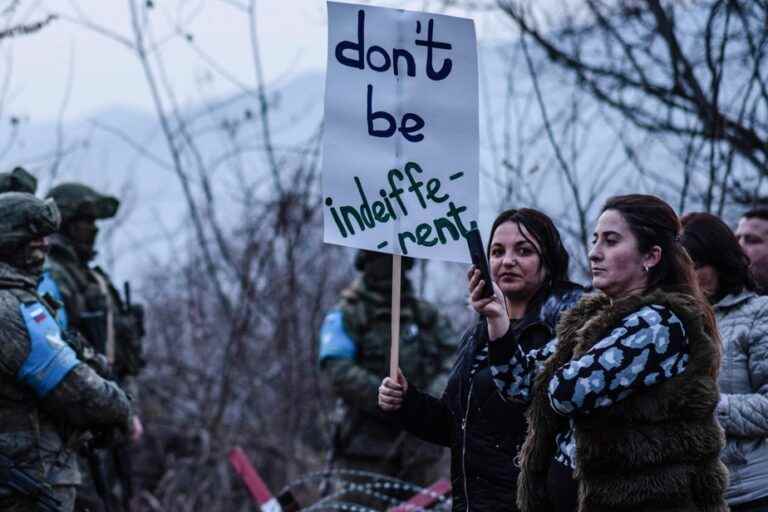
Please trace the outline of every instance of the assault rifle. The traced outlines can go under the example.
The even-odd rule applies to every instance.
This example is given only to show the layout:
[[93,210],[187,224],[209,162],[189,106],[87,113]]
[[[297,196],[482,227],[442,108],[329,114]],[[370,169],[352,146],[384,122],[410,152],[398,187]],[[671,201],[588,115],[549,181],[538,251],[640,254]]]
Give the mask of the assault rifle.
[[36,500],[40,510],[43,512],[60,512],[62,504],[53,494],[51,485],[46,481],[40,479],[17,467],[12,459],[0,453],[0,485],[9,488],[18,493]]
[[105,512],[112,512],[116,509],[113,504],[113,497],[109,487],[109,479],[104,461],[100,453],[94,448],[89,447],[84,449],[83,454],[88,464],[96,492],[104,507]]
[[120,509],[111,490],[110,479],[106,458],[110,456],[119,435],[115,428],[95,432],[91,431],[86,432],[81,442],[80,449],[80,454],[87,462],[96,492],[103,505],[105,512],[113,512]]

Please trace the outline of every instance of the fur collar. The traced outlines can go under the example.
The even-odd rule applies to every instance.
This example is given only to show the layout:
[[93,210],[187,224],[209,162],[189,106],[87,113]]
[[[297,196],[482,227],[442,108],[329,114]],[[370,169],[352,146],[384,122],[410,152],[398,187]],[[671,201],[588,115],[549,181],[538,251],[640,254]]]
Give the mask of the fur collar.
[[[581,434],[586,439],[610,425],[621,430],[634,422],[645,423],[677,421],[677,408],[694,418],[711,418],[717,399],[717,388],[713,378],[719,365],[719,341],[712,338],[706,331],[705,311],[696,299],[688,295],[657,290],[643,295],[633,295],[613,302],[600,292],[584,295],[577,305],[562,316],[557,328],[558,346],[552,357],[548,359],[534,381],[532,402],[527,412],[529,432],[520,454],[522,469],[518,482],[518,504],[522,511],[539,511],[547,501],[546,477],[556,449],[554,440],[556,435],[569,427],[567,418],[554,412],[550,405],[547,388],[549,381],[557,369],[586,352],[618,326],[625,317],[645,306],[656,304],[668,307],[679,317],[685,327],[690,349],[689,363],[684,374],[660,384],[651,391],[639,393],[609,408],[576,419],[577,445]],[[577,468],[573,476],[581,481],[584,476],[581,455],[591,457],[600,446],[593,447],[589,441],[589,447],[577,446]],[[721,433],[701,420],[703,432],[711,439],[717,455]],[[583,490],[580,486],[580,503],[584,499]]]

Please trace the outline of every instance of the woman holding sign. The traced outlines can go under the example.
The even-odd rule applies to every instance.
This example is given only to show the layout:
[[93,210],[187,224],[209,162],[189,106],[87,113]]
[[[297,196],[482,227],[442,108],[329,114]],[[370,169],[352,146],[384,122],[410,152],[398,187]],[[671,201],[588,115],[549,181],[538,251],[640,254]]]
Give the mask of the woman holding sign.
[[[379,389],[379,405],[382,410],[393,412],[407,430],[425,440],[452,448],[452,477],[453,511],[486,511],[515,510],[515,487],[520,468],[514,463],[526,431],[525,404],[505,402],[496,388],[504,383],[496,381],[489,365],[489,347],[485,317],[481,315],[476,324],[467,331],[459,348],[457,358],[444,394],[439,400],[410,386],[403,375],[398,382],[386,377]],[[493,224],[488,252],[491,276],[506,299],[511,326],[508,343],[521,345],[530,350],[542,347],[552,336],[561,311],[573,305],[581,295],[581,288],[567,281],[569,257],[551,220],[542,213],[531,209],[507,210],[499,215]]]
[[699,289],[691,259],[679,241],[680,221],[670,206],[654,196],[631,195],[609,198],[598,220],[589,257],[596,294],[585,295],[562,319],[557,328],[557,338],[542,349],[530,351],[510,338],[511,326],[500,300],[480,298],[477,275],[471,281],[473,306],[487,318],[492,366],[499,369],[498,378],[505,381],[504,394],[509,400],[528,404],[529,431],[520,455],[521,469],[517,500],[522,511],[655,511],[670,510],[726,511],[723,495],[727,482],[727,471],[718,458],[724,441],[715,414],[718,398],[717,377],[721,350],[712,310]]

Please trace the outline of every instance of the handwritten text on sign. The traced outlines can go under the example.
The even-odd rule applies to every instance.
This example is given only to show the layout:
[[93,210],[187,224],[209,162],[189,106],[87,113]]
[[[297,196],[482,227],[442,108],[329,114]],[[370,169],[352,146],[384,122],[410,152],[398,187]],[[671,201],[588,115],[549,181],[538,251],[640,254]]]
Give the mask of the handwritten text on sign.
[[323,188],[324,196],[324,240],[330,243],[420,257],[466,262],[468,257],[464,235],[477,222],[478,173],[477,56],[473,22],[467,19],[393,9],[329,2],[329,41],[324,148]]

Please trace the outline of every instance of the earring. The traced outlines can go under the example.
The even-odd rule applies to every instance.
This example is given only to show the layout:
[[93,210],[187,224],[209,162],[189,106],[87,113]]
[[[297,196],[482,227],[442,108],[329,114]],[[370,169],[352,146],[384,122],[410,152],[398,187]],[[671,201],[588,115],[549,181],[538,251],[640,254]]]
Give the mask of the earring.
[[649,268],[648,266],[644,264],[642,267],[643,271],[643,272],[647,274],[649,272]]

